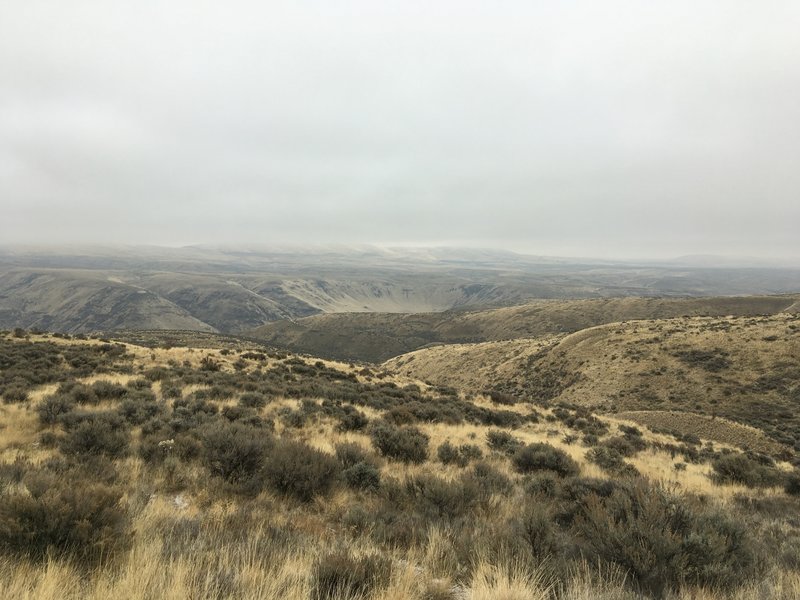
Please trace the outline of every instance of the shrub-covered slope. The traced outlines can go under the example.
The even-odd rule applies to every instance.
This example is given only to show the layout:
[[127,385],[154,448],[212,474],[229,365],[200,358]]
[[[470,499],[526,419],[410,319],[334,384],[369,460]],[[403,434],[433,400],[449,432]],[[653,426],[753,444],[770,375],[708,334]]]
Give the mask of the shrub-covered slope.
[[598,325],[628,320],[699,316],[755,316],[797,311],[797,296],[752,296],[747,297],[667,298],[630,297],[583,300],[547,300],[511,307],[474,311],[455,311],[439,313],[392,314],[382,313],[351,313],[316,315],[302,319],[280,321],[259,327],[248,334],[269,343],[299,352],[339,359],[377,362],[433,344],[474,343],[546,336],[574,332]]
[[510,394],[465,394],[374,369],[296,356],[245,343],[218,348],[146,347],[109,340],[66,339],[17,331],[0,336],[0,580],[5,598],[147,598],[430,599],[489,598],[569,600],[580,598],[762,598],[774,600],[800,594],[798,508],[800,479],[791,463],[692,436],[656,433],[613,418],[599,417],[584,408],[517,403]]

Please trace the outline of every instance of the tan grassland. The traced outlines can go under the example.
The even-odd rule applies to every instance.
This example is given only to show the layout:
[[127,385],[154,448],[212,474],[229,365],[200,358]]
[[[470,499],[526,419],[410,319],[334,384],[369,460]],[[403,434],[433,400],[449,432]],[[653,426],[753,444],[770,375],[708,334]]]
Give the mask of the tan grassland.
[[[329,598],[335,600],[636,600],[650,597],[634,592],[628,572],[618,567],[579,561],[558,579],[545,563],[531,564],[510,553],[499,558],[473,547],[471,571],[462,573],[455,541],[449,531],[430,527],[423,542],[410,551],[381,544],[347,526],[356,509],[375,507],[376,498],[341,486],[328,496],[301,504],[268,490],[247,497],[231,494],[198,463],[176,470],[169,461],[153,468],[135,453],[115,461],[124,490],[120,503],[132,519],[133,543],[121,559],[86,571],[59,554],[37,562],[0,554],[0,596],[7,600],[160,599],[314,600],[312,574],[322,555],[339,548],[355,557],[380,555],[392,562],[391,576],[378,590]],[[461,391],[461,400],[488,409],[500,408],[526,416],[536,411],[540,419],[509,431],[524,444],[545,442],[565,452],[578,463],[582,478],[608,478],[609,474],[587,458],[590,448],[554,416],[553,408],[524,403],[498,407],[484,392],[510,380],[523,388],[533,377],[530,366],[579,374],[577,382],[549,401],[603,407],[609,431],[601,439],[617,436],[632,423],[692,433],[717,447],[757,449],[774,453],[782,448],[761,430],[732,420],[683,412],[670,397],[691,398],[687,406],[715,399],[714,409],[722,413],[733,400],[718,390],[749,385],[777,365],[795,365],[800,358],[800,336],[788,327],[800,323],[796,317],[783,315],[769,318],[683,319],[606,325],[575,335],[426,348],[384,363],[380,380],[427,389],[432,385],[452,386]],[[515,516],[526,499],[521,479],[507,458],[488,447],[486,434],[495,427],[471,423],[416,423],[430,439],[431,457],[421,464],[404,464],[376,457],[382,478],[403,481],[425,473],[455,481],[465,469],[437,461],[434,450],[445,442],[479,446],[488,465],[520,484],[512,496],[493,495],[488,509],[475,516],[491,527]],[[742,496],[757,502],[782,502],[796,511],[798,505],[779,487],[751,488],[713,483],[709,463],[686,463],[668,451],[651,447],[626,460],[645,478],[681,496],[701,497],[706,504],[731,511]],[[28,403],[0,404],[0,464],[24,461],[39,465],[59,452],[40,443],[41,434],[58,429],[40,424],[36,409],[59,385],[50,383],[30,389]],[[182,365],[195,369],[209,356],[227,373],[247,373],[280,365],[283,359],[268,357],[257,365],[235,366],[239,355],[215,349],[147,348],[126,343],[126,351],[133,356],[133,372],[98,373],[79,379],[86,384],[104,381],[126,385],[151,369]],[[300,409],[304,402],[322,403],[322,398],[277,396],[257,412],[260,418],[275,420],[274,436],[301,441],[330,455],[340,443],[354,443],[371,452],[372,445],[367,432],[341,431],[334,420],[316,415],[299,427],[291,427],[283,420],[287,411]],[[664,593],[663,600],[787,600],[800,598],[800,564],[794,569],[777,566],[732,591],[685,586]],[[674,351],[686,348],[725,349],[733,366],[724,374],[699,371],[675,358]],[[322,360],[322,365],[353,375],[359,383],[377,382],[377,374],[346,363]],[[796,515],[772,515],[762,525],[799,536]],[[647,443],[675,444],[673,435],[643,430]],[[150,388],[165,407],[176,401],[164,396],[161,381]],[[214,401],[218,407],[237,405],[239,391]],[[184,399],[209,386],[192,384],[181,386]],[[363,405],[359,410],[373,421],[383,412]],[[104,411],[115,405],[105,401],[86,410]],[[645,401],[634,390],[646,391],[661,402]],[[190,541],[176,552],[184,533]],[[779,461],[778,467],[788,472],[792,465]],[[141,437],[141,426],[134,429],[134,439]],[[376,524],[359,524],[369,532]],[[45,335],[31,340],[55,341]],[[57,341],[68,344],[101,342]],[[0,489],[0,504],[8,492]]]

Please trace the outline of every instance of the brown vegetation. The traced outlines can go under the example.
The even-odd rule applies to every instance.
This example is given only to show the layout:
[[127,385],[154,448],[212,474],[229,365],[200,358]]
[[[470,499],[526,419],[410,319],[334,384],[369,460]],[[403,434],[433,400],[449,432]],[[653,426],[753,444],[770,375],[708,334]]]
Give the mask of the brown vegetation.
[[[249,348],[235,351],[125,347],[116,358],[98,361],[91,369],[33,360],[25,400],[0,405],[0,581],[6,598],[366,598],[427,599],[488,598],[570,600],[585,598],[787,598],[800,592],[800,530],[790,515],[799,509],[795,475],[787,464],[757,455],[739,455],[694,439],[682,440],[597,416],[581,407],[499,403],[479,393],[471,396],[362,369]],[[69,351],[79,366],[95,356],[98,341],[0,337],[0,349],[12,369],[23,371],[18,361]],[[611,476],[594,459],[598,447],[632,468]]]

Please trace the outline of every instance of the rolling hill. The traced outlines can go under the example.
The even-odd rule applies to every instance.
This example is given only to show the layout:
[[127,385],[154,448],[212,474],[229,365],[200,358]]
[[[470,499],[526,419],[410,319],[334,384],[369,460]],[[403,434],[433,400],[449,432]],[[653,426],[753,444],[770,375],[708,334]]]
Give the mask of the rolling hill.
[[452,311],[441,313],[403,314],[358,313],[317,315],[302,319],[271,323],[258,328],[247,334],[267,343],[310,354],[348,360],[378,362],[432,344],[471,343],[536,337],[576,331],[602,324],[627,320],[684,316],[754,316],[798,310],[800,295],[772,296],[683,298],[651,298],[633,297],[580,300],[550,300],[488,310]]
[[[126,340],[17,331],[0,331],[0,572],[5,598],[48,600],[95,598],[230,598],[455,600],[460,598],[674,600],[782,600],[799,597],[800,477],[794,452],[776,450],[759,430],[722,419],[704,419],[688,412],[594,414],[584,407],[537,404],[431,386],[401,373],[276,352],[248,341],[206,332],[144,332],[146,346]],[[642,380],[653,359],[677,361],[668,376],[695,384],[717,373],[746,388],[754,370],[795,368],[798,320],[785,315],[760,318],[688,318],[607,325],[539,341],[519,340],[456,348],[466,375],[471,353],[480,355],[483,370],[509,357],[566,375],[558,394],[576,401],[593,389],[606,394],[622,385],[615,364]],[[161,334],[182,345],[154,345]],[[693,423],[702,423],[702,432],[690,436]],[[604,351],[626,353],[619,361]],[[635,424],[650,419],[650,430]],[[641,355],[627,352],[644,345]]]
[[[0,327],[24,327],[80,333],[121,329],[190,329],[239,334],[279,320],[289,324],[278,326],[280,335],[300,335],[291,331],[294,322],[313,315],[348,313],[431,313],[515,306],[540,300],[641,297],[726,296],[797,292],[800,271],[790,266],[759,267],[728,264],[641,263],[549,258],[478,249],[339,247],[291,248],[248,247],[224,248],[197,246],[174,248],[120,247],[0,247]],[[319,342],[331,356],[343,343],[369,329],[368,351],[335,356],[378,361],[434,341],[477,341],[538,334],[545,331],[570,331],[599,322],[596,316],[552,315],[552,323],[518,331],[508,323],[499,323],[495,334],[470,322],[440,323],[436,317],[412,317],[422,324],[401,323],[402,318],[378,316],[377,323],[366,317],[330,321],[309,322],[323,332],[310,343],[297,346],[313,353]],[[511,313],[507,320],[539,320],[539,316]],[[386,347],[392,354],[376,353],[375,348]],[[271,338],[269,328],[257,334]],[[761,312],[775,312],[767,306]]]
[[[800,449],[800,315],[792,312],[760,317],[687,317],[633,321],[591,327],[571,334],[528,340],[515,340],[422,349],[387,361],[383,366],[389,370],[422,379],[438,385],[451,385],[467,391],[501,390],[532,401],[588,407],[607,414],[622,412],[643,423],[655,423],[658,419],[638,411],[695,413],[759,428],[773,440]],[[688,427],[685,419],[675,423],[674,428]]]

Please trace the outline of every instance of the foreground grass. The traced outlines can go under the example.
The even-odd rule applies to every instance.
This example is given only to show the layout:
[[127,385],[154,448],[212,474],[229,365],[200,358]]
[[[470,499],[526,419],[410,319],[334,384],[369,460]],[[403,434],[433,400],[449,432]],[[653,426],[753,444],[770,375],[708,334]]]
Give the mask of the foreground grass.
[[[12,392],[0,407],[0,587],[4,598],[276,598],[322,600],[385,598],[430,600],[467,599],[631,600],[638,598],[717,600],[800,598],[800,502],[783,490],[793,468],[766,455],[743,455],[734,449],[642,431],[623,421],[601,420],[582,410],[560,407],[552,410],[480,396],[467,398],[354,367],[244,349],[226,352],[180,348],[97,350],[104,342],[70,343],[69,362],[57,361],[57,349],[45,346],[47,361],[25,368],[15,357],[39,356],[38,347],[18,339],[2,346],[2,359],[17,376],[5,383]],[[745,482],[721,480],[715,463],[739,456],[733,476]]]

